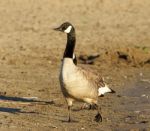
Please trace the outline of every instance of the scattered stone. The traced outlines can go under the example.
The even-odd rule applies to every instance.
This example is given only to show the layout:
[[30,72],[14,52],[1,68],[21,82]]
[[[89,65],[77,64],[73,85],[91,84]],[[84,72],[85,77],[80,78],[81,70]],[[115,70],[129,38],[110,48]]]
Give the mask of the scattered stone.
[[135,116],[132,116],[130,115],[125,118],[125,122],[129,124],[139,124],[139,121],[137,121]]
[[97,54],[92,54],[94,55],[89,55],[88,58],[90,60],[92,60],[97,58],[101,55]]
[[3,91],[5,92],[0,92],[0,96],[5,96],[7,92]]
[[127,77],[128,76],[124,75],[124,78],[127,79]]
[[88,55],[90,56],[85,55],[81,55],[79,56],[79,60],[81,60],[83,64],[94,64],[95,59],[99,57],[101,55],[97,54],[92,54],[94,55]]
[[84,130],[86,128],[82,127],[81,130]]
[[142,111],[133,111],[138,114]]
[[147,95],[143,94],[142,93],[141,97],[145,97]]
[[117,51],[118,58],[121,59],[122,59],[129,62],[130,60],[129,55],[127,53],[119,51]]
[[6,60],[6,57],[4,56],[3,55],[2,60]]
[[150,58],[143,63],[145,64],[150,64]]
[[112,121],[108,118],[106,118],[107,123],[108,122],[110,122]]
[[141,73],[139,73],[140,76],[144,76],[143,75],[142,71]]
[[131,120],[128,116],[126,119],[125,117],[125,122],[128,123],[132,124],[131,123],[130,120],[131,122]]
[[37,91],[42,92],[46,91],[44,90],[46,89],[40,89]]
[[144,120],[139,122],[140,123],[144,123],[145,124],[149,122]]
[[104,78],[108,79],[106,80],[112,79],[108,76]]
[[25,51],[26,50],[25,47],[21,46],[19,47],[21,51]]
[[52,64],[52,61],[49,60],[48,63],[51,64]]
[[123,52],[117,51],[118,56],[119,58],[127,60],[128,54],[127,54]]
[[117,95],[117,97],[123,97],[121,95]]

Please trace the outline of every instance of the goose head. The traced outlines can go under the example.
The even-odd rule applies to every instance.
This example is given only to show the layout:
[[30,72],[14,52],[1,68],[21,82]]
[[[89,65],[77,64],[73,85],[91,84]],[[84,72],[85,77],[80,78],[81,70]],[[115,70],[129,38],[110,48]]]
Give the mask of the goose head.
[[69,34],[73,32],[74,32],[74,28],[71,23],[67,22],[66,22],[62,24],[57,28],[54,28],[54,30],[62,32]]

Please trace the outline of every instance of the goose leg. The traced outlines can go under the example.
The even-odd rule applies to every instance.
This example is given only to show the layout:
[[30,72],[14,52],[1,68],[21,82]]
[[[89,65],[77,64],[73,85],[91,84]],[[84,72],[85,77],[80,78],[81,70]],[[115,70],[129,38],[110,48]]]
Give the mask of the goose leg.
[[71,108],[73,103],[73,99],[69,98],[66,98],[67,103],[68,107],[68,122],[71,122]]
[[97,113],[94,120],[97,122],[102,122],[102,117],[100,113],[101,111],[99,110],[101,110],[97,104],[94,104],[95,108],[97,109]]
[[71,122],[71,106],[68,106],[68,122]]

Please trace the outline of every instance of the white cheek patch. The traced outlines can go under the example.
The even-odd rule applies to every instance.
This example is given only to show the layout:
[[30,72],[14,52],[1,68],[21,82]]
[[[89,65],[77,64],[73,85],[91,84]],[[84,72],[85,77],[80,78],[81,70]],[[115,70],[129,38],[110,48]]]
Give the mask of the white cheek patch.
[[72,28],[72,26],[70,26],[65,30],[63,31],[66,33],[70,33],[70,32]]

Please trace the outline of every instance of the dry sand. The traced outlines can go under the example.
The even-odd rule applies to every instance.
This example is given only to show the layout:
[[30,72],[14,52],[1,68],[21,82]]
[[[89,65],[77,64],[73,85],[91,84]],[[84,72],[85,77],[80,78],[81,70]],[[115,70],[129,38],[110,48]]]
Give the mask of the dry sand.
[[[47,0],[4,0],[0,2],[0,90],[0,130],[57,130],[70,130],[74,131],[81,130],[102,130],[106,131],[110,130],[119,131],[126,130],[135,131],[150,130],[150,43],[150,0],[97,0],[93,1],[79,0],[74,1],[66,0],[57,0],[53,1]],[[79,60],[79,66],[87,66],[103,75],[106,81],[116,92],[116,94],[108,94],[104,97],[99,99],[99,104],[102,108],[103,123],[97,123],[93,121],[96,111],[92,110],[79,110],[82,103],[76,103],[72,110],[72,118],[78,122],[70,123],[64,122],[67,118],[67,107],[60,90],[58,78],[60,65],[66,41],[66,36],[51,29],[66,21],[69,21],[75,25],[77,37],[76,53],[78,57],[81,55],[89,55],[97,53],[100,55],[92,65],[84,64]],[[38,97],[38,102],[25,99],[24,97]]]

